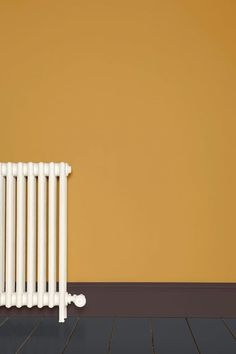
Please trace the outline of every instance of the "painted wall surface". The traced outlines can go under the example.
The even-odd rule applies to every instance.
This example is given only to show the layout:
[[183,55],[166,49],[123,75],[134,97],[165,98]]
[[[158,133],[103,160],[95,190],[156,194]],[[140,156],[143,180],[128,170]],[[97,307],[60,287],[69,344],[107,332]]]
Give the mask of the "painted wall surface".
[[163,1],[157,0],[82,1],[78,0],[9,1],[0,0],[0,161],[67,161],[72,165],[73,173],[69,180],[69,281],[236,281],[236,89],[236,1],[198,0],[194,1],[182,0]]

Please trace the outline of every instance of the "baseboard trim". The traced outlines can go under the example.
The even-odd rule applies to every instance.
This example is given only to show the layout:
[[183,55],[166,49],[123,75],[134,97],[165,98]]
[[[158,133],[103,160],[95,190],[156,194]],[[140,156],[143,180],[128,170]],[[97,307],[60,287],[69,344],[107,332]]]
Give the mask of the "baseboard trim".
[[[236,317],[236,283],[102,283],[68,283],[68,292],[74,294],[83,293],[87,299],[87,303],[86,307],[79,309],[72,305],[68,306],[68,315],[87,316],[114,316],[149,317],[231,317]],[[50,309],[46,307],[41,309],[34,307],[31,309],[24,307],[18,310],[15,306],[9,309],[0,306],[0,316],[25,315],[58,315],[58,308]]]

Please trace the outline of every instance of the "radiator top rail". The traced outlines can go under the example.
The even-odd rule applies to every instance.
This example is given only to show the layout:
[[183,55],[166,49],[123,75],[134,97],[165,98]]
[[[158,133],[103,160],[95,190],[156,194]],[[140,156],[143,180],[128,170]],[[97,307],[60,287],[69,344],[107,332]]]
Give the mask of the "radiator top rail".
[[69,164],[59,163],[52,163],[54,162],[46,163],[41,162],[37,163],[29,162],[30,163],[25,163],[21,162],[17,163],[7,162],[9,163],[0,163],[0,175],[5,176],[9,175],[8,174],[8,169],[11,169],[11,175],[16,176],[18,176],[19,171],[22,171],[24,176],[29,176],[27,175],[32,174],[35,176],[39,176],[40,166],[43,166],[43,172],[45,176],[49,176],[50,174],[50,170],[53,171],[53,175],[58,176],[60,176],[61,170],[61,166],[64,166],[66,175],[67,177],[71,172],[71,167]]

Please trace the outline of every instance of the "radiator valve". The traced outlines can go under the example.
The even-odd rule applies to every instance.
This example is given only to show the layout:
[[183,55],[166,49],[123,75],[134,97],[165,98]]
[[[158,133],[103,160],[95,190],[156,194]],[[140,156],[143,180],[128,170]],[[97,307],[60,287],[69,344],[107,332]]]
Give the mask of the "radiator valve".
[[82,294],[78,295],[74,295],[68,294],[67,299],[67,303],[70,304],[73,302],[77,307],[84,307],[86,304],[86,297]]

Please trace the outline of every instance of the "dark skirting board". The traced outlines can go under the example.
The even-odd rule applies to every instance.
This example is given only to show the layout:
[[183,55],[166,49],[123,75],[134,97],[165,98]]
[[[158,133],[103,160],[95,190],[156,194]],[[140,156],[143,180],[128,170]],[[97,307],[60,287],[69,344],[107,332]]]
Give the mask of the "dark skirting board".
[[78,310],[73,306],[69,309],[69,313],[73,314],[78,313],[82,316],[126,316],[151,317],[236,317],[236,283],[69,283],[68,288],[73,293],[85,293],[87,300],[87,304],[85,308]]
[[[87,299],[87,305],[83,308],[79,309],[73,305],[68,305],[68,316],[101,316],[162,317],[220,317],[224,318],[231,317],[236,317],[236,283],[68,283],[68,292],[76,294],[83,293]],[[30,309],[23,307],[19,309],[15,307],[10,308],[0,307],[0,316],[25,315],[58,316],[58,307],[52,309],[45,307],[41,309],[34,307]]]

